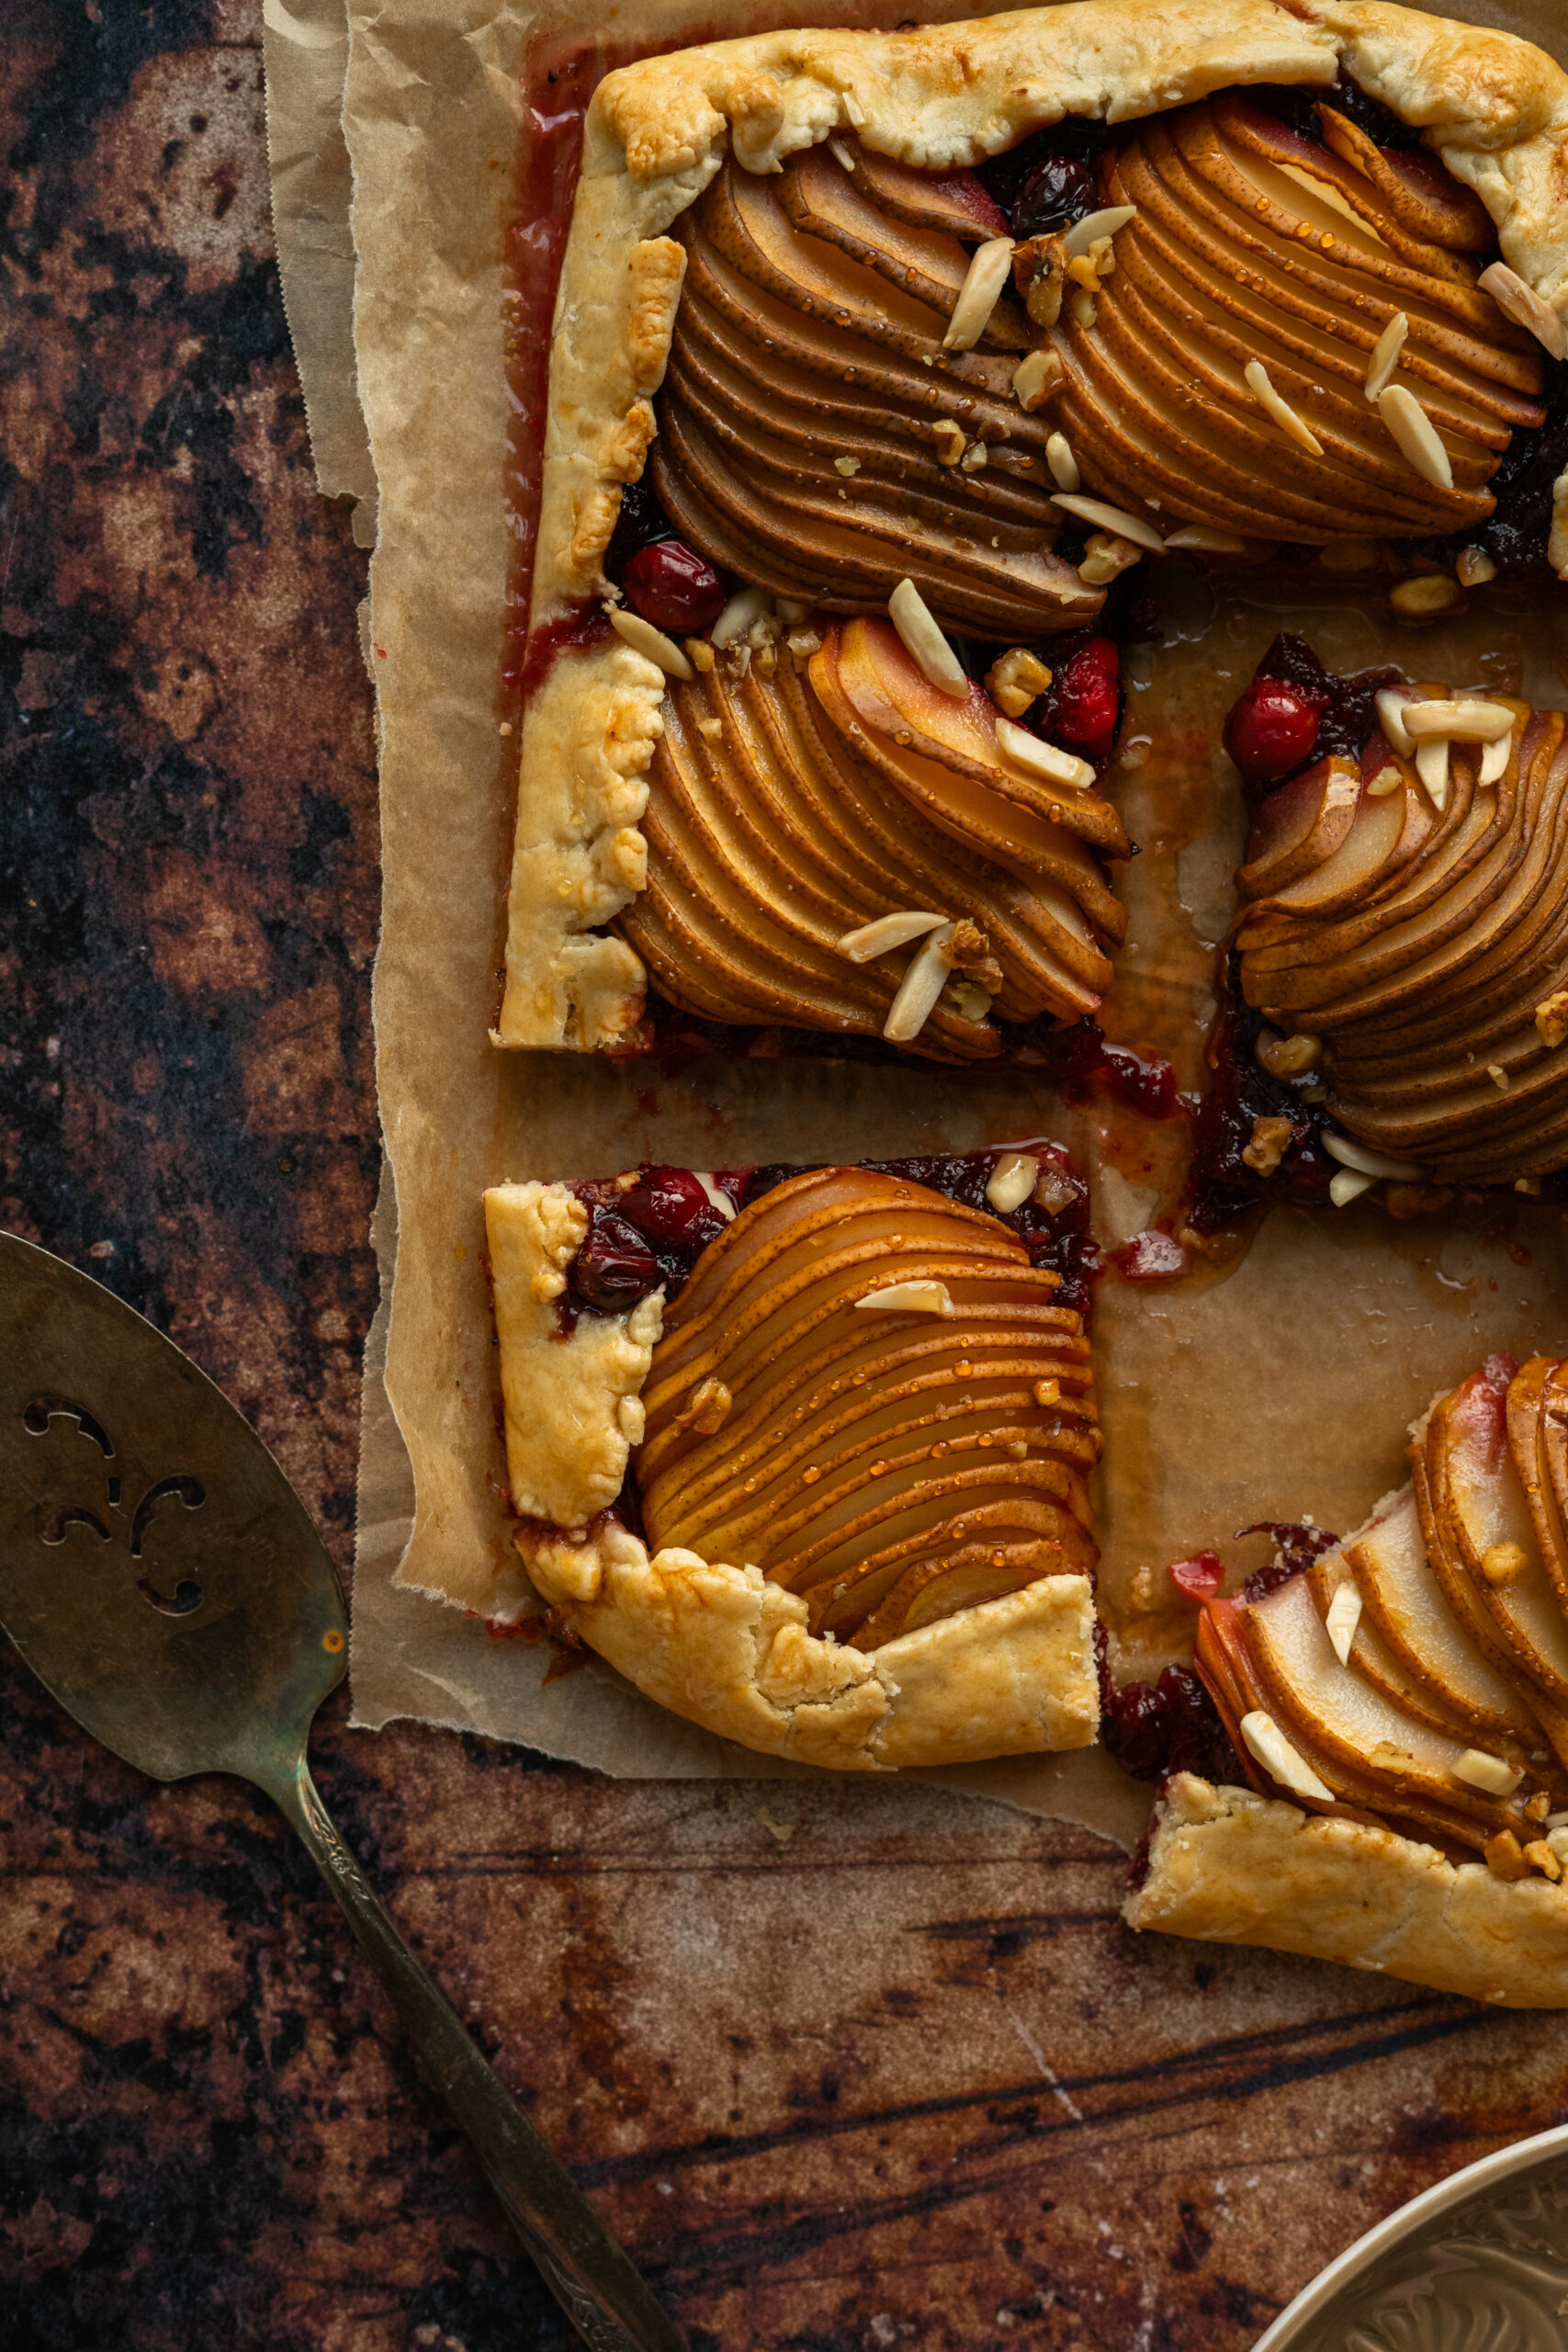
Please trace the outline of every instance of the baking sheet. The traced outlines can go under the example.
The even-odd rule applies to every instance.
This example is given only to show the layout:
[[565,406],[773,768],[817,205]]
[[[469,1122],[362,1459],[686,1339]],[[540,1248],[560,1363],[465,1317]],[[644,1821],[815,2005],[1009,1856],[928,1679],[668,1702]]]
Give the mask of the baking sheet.
[[[507,1548],[479,1198],[492,1181],[609,1171],[644,1158],[702,1165],[968,1148],[1048,1129],[1068,1140],[1093,1181],[1097,1229],[1111,1247],[1148,1223],[1168,1195],[1179,1134],[1121,1113],[1066,1110],[1029,1074],[777,1062],[698,1063],[673,1079],[653,1065],[497,1053],[485,1035],[498,970],[513,781],[500,681],[507,571],[501,231],[519,133],[519,73],[526,43],[562,32],[567,10],[496,9],[492,0],[396,0],[373,11],[351,6],[342,133],[353,170],[357,382],[381,502],[370,636],[381,733],[385,899],[376,987],[378,1075],[389,1172],[377,1237],[395,1278],[367,1367],[352,1665],[355,1723],[372,1729],[400,1714],[487,1732],[621,1775],[784,1777],[793,1769],[729,1747],[643,1701],[598,1660],[547,1682],[547,1649],[491,1639],[473,1617]],[[1268,1548],[1226,1542],[1247,1521],[1303,1515],[1343,1529],[1402,1476],[1403,1423],[1490,1348],[1560,1344],[1562,1214],[1511,1198],[1489,1209],[1397,1227],[1373,1211],[1275,1215],[1241,1263],[1168,1286],[1100,1285],[1094,1323],[1109,1475],[1101,1480],[1102,1600],[1126,1673],[1184,1649],[1191,1618],[1157,1606],[1163,1563],[1207,1544],[1252,1565]],[[1213,752],[1220,717],[1277,626],[1303,626],[1331,665],[1397,661],[1414,674],[1502,687],[1514,663],[1529,692],[1561,698],[1562,615],[1500,601],[1419,630],[1351,594],[1287,601],[1165,576],[1165,645],[1132,656],[1126,751],[1111,786],[1143,851],[1125,874],[1134,922],[1106,1025],[1112,1037],[1165,1050],[1195,1083],[1217,943],[1228,920],[1240,825],[1234,784]],[[1148,1799],[1093,1754],[976,1766],[928,1776],[1131,1840]],[[758,24],[755,9],[729,6],[695,18],[667,5],[599,14],[600,38],[659,45]],[[289,289],[308,401],[325,378],[340,425],[346,408],[341,316]],[[272,85],[273,153],[306,151],[307,130],[278,119],[288,89]],[[1450,12],[1543,38],[1521,11],[1473,7]],[[837,21],[897,21],[895,8],[833,12]],[[324,184],[297,167],[276,203]],[[326,119],[319,74],[307,79],[318,137]],[[267,0],[269,71],[282,14]]]

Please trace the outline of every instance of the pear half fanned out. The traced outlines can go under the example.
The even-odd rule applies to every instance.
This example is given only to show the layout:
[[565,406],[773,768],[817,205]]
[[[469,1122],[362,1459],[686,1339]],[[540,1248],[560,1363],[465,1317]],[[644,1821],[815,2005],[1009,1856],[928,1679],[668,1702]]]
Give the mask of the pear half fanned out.
[[[1422,1417],[1410,1449],[1414,1485],[1384,1501],[1366,1528],[1252,1602],[1210,1601],[1201,1621],[1194,1656],[1255,1788],[1320,1812],[1342,1812],[1419,1835],[1454,1856],[1479,1849],[1505,1877],[1532,1868],[1559,1876],[1557,1810],[1568,1805],[1568,1596],[1559,1414],[1568,1416],[1568,1363],[1537,1357],[1519,1370],[1495,1357]],[[1247,1739],[1247,1717],[1273,1725],[1267,1737]]]
[[997,1218],[906,1180],[856,1168],[831,1168],[788,1179],[746,1208],[705,1250],[669,1311],[645,1391],[646,1437],[635,1458],[649,1543],[751,1564],[807,1600],[812,1631],[863,1650],[1053,1575],[1089,1572],[1096,1557],[1086,1482],[1100,1450],[1088,1342],[1077,1313],[1055,1304],[1058,1277],[1031,1265],[1025,1246]]
[[646,885],[618,921],[663,995],[685,1011],[715,1020],[881,1035],[919,939],[859,963],[840,942],[879,917],[913,912],[953,926],[951,975],[908,1046],[924,1057],[957,1063],[997,1056],[1003,1041],[991,1014],[1018,1023],[1044,1013],[1069,1022],[1096,1012],[1112,976],[1107,951],[1122,938],[1126,922],[1101,861],[1128,853],[1119,816],[1099,790],[1061,787],[1022,767],[998,739],[998,711],[977,683],[959,700],[931,685],[885,618],[834,624],[822,616],[809,656],[780,658],[771,676],[720,662],[686,683],[670,681],[642,826],[648,852]]
[[1437,1184],[1533,1183],[1568,1162],[1568,1023],[1556,1025],[1551,1002],[1568,985],[1568,756],[1564,715],[1505,696],[1457,696],[1444,684],[1410,689],[1405,712],[1471,710],[1504,731],[1495,742],[1423,740],[1403,753],[1376,730],[1355,760],[1330,755],[1284,783],[1258,810],[1235,936],[1243,995],[1277,1032],[1315,1038],[1327,1120],[1357,1143]]

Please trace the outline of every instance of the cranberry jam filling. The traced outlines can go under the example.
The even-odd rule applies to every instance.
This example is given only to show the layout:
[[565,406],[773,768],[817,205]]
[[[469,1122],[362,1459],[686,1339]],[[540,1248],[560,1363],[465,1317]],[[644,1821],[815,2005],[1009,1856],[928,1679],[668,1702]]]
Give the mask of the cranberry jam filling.
[[[558,1311],[560,1337],[569,1337],[581,1314],[626,1313],[660,1284],[671,1296],[687,1281],[699,1255],[730,1221],[714,1197],[720,1194],[738,1212],[811,1163],[776,1163],[702,1176],[684,1169],[644,1163],[628,1177],[572,1182],[567,1188],[590,1211],[590,1228],[572,1262]],[[987,1200],[986,1188],[1004,1154],[1001,1148],[858,1163],[875,1172],[908,1179],[994,1216],[1024,1242],[1032,1264],[1059,1274],[1061,1304],[1087,1317],[1100,1257],[1090,1234],[1088,1191],[1045,1148],[1031,1146],[1055,1179],[1054,1209],[1030,1196],[1011,1212],[998,1212]]]

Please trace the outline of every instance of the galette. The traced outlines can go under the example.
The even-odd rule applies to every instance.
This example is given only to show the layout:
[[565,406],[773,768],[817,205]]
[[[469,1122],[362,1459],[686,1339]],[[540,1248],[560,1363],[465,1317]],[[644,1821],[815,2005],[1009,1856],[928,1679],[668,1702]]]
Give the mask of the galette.
[[1117,747],[1123,644],[1143,630],[1142,566],[1168,562],[1383,584],[1400,611],[1440,613],[1502,573],[1554,584],[1568,558],[1559,474],[1568,436],[1556,383],[1568,274],[1555,178],[1568,85],[1550,58],[1511,37],[1362,0],[1081,1],[936,28],[772,32],[649,59],[606,76],[593,97],[556,309],[500,1043],[626,1054],[649,1048],[665,1017],[774,1053],[801,1037],[869,1041],[950,1064],[996,1059],[1099,1011],[1125,925],[1111,871],[1131,847],[1101,784]]
[[551,1632],[592,1647],[662,1706],[750,1748],[841,1770],[882,1770],[1089,1745],[1099,1723],[1089,1477],[1100,1447],[1085,1314],[1091,1252],[1085,1191],[1053,1144],[902,1162],[709,1173],[648,1166],[609,1181],[498,1185],[484,1204],[518,1563],[499,1575],[491,1621],[504,1626],[543,1598]]
[[1216,1715],[1208,1754],[1167,1779],[1123,1913],[1133,1927],[1316,1955],[1511,2007],[1568,2007],[1568,1363],[1540,1355],[1521,1365],[1495,1355],[1413,1425],[1409,1484],[1382,1500],[1360,1531],[1325,1550],[1309,1544],[1251,1581],[1240,1600],[1207,1599],[1195,1644],[1195,1671]]

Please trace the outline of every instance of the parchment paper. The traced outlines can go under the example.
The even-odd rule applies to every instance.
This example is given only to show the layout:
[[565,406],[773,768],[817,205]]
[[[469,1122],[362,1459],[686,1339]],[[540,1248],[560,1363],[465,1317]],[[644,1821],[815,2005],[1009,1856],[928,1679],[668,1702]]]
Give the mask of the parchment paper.
[[[342,131],[353,169],[357,382],[380,499],[370,628],[380,726],[385,880],[375,1012],[388,1174],[376,1227],[385,1288],[367,1369],[352,1662],[355,1723],[371,1729],[400,1714],[491,1733],[619,1775],[782,1777],[792,1770],[717,1741],[642,1700],[599,1661],[547,1683],[547,1650],[491,1638],[460,1604],[482,1605],[506,1540],[491,1335],[480,1263],[482,1189],[498,1179],[608,1172],[644,1158],[705,1166],[973,1147],[1048,1130],[1063,1136],[1092,1177],[1097,1230],[1111,1247],[1145,1227],[1170,1196],[1179,1129],[1061,1105],[1029,1075],[782,1061],[698,1063],[673,1080],[653,1066],[502,1054],[490,1047],[514,780],[499,689],[507,571],[500,222],[513,182],[524,48],[569,24],[565,9],[497,9],[493,0],[351,0]],[[1492,1347],[1566,1349],[1562,1214],[1507,1196],[1489,1209],[1399,1227],[1377,1212],[1276,1213],[1240,1265],[1154,1289],[1105,1281],[1094,1318],[1106,1452],[1101,1596],[1127,1672],[1186,1650],[1190,1615],[1157,1606],[1164,1562],[1208,1544],[1251,1566],[1268,1546],[1228,1540],[1247,1521],[1309,1514],[1343,1531],[1403,1476],[1404,1423]],[[1349,593],[1289,602],[1166,576],[1164,645],[1134,654],[1124,760],[1111,786],[1143,852],[1124,874],[1133,922],[1107,1023],[1111,1035],[1171,1054],[1185,1085],[1197,1084],[1214,956],[1231,913],[1241,821],[1233,783],[1213,752],[1219,719],[1277,626],[1303,627],[1331,666],[1394,660],[1416,674],[1561,699],[1562,612],[1486,601],[1461,620],[1418,630]],[[271,142],[295,167],[275,184],[285,254],[337,253],[324,214],[332,175],[321,75],[275,77],[282,0],[267,0]],[[1099,1754],[1001,1762],[922,1777],[1133,1838],[1148,1801]],[[342,331],[320,266],[302,299],[284,265],[322,481],[352,443]],[[649,47],[758,26],[756,9],[724,4],[698,19],[662,5],[599,12],[601,38]],[[1451,13],[1549,39],[1521,10],[1459,6]],[[323,214],[302,248],[292,218],[303,190]],[[898,6],[834,13],[838,21],[897,22]]]

